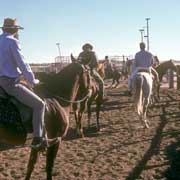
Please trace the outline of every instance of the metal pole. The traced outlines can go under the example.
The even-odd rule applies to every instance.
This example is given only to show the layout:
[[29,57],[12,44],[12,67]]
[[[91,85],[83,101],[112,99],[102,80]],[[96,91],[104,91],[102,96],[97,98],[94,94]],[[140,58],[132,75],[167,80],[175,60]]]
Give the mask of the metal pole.
[[139,30],[141,34],[141,42],[143,42],[143,35],[144,29],[139,29]]
[[[58,48],[59,56],[60,63],[62,66],[61,57],[60,44],[61,43],[56,43],[56,44]],[[55,62],[55,66],[56,72],[57,74],[57,62]]]
[[61,54],[60,47],[60,43],[56,43],[56,44],[58,48],[59,55],[60,61],[61,59]]
[[150,18],[146,18],[147,24],[147,37],[146,35],[147,39],[147,49],[149,52],[149,22]]

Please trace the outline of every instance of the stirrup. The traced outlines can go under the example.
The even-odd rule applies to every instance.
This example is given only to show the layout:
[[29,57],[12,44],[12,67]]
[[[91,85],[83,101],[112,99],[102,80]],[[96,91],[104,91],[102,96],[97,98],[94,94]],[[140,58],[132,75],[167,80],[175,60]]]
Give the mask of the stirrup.
[[42,138],[34,138],[31,145],[30,146],[32,149],[40,151],[44,151],[45,150],[49,147],[58,143],[59,142],[61,142],[61,137],[57,137],[52,139]]
[[38,137],[34,137],[30,146],[31,148],[35,150],[42,151],[49,147],[49,146],[48,142],[46,138]]

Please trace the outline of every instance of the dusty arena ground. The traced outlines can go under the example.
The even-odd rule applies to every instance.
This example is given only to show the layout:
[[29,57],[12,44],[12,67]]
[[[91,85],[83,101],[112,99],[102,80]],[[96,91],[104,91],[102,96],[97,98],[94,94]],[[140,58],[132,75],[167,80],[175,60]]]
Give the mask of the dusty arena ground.
[[[53,174],[53,180],[133,180],[137,179],[142,180],[156,180],[161,179],[176,180],[180,179],[180,114],[179,106],[180,98],[180,92],[173,90],[162,89],[160,102],[157,103],[148,110],[148,116],[150,123],[150,129],[138,129],[140,123],[137,118],[131,99],[125,95],[126,85],[121,84],[119,88],[113,89],[107,89],[108,100],[102,108],[100,123],[101,121],[102,130],[97,133],[93,127],[95,125],[94,114],[92,120],[92,129],[88,130],[85,128],[85,138],[82,139],[76,138],[74,129],[75,128],[73,115],[71,118],[69,132],[66,140],[62,144],[59,150],[55,163]],[[20,180],[24,179],[30,150],[29,148],[16,148],[4,150],[4,148],[1,148],[0,157],[0,180]],[[32,176],[32,180],[46,180],[45,167],[45,157],[41,155]],[[87,126],[86,114],[85,113],[83,124],[84,128]]]

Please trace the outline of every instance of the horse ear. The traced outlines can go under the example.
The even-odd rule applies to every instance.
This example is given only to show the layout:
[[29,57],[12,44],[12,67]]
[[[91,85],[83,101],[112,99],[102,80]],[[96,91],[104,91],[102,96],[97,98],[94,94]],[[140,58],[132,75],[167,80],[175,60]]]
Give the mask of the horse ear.
[[70,54],[72,55],[70,55],[72,63],[76,62],[76,60],[72,53]]

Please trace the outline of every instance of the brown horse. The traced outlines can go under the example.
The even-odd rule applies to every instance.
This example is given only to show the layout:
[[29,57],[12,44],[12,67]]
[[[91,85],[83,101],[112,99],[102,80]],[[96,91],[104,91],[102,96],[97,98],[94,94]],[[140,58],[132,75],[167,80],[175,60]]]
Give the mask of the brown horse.
[[105,77],[105,68],[106,60],[102,60],[104,61],[99,61],[97,65],[97,68],[96,69],[100,76],[104,79]]
[[[69,118],[71,106],[71,102],[75,100],[80,90],[86,94],[88,90],[84,69],[80,64],[76,63],[72,63],[63,69],[59,74],[55,75],[47,76],[43,83],[35,88],[35,90],[41,97],[45,97],[46,106],[45,119],[45,127],[47,134],[48,139],[55,139],[54,143],[53,143],[47,148],[46,159],[46,165],[47,179],[52,180],[52,170],[53,166],[58,150],[61,140],[66,135],[69,125]],[[11,144],[24,144],[26,140],[26,133],[22,134],[23,133],[15,133],[11,131],[13,129],[2,127],[4,128],[0,128],[0,142]],[[31,149],[30,159],[29,160],[26,177],[25,180],[29,180],[30,178],[39,154],[39,151],[36,149]],[[56,97],[52,94],[57,92],[61,95],[57,102]],[[11,113],[11,117],[15,115]]]
[[[89,90],[89,84],[90,86],[89,79],[89,73],[87,69],[82,65],[77,62],[73,62],[72,65],[77,66],[81,66],[83,69],[83,78],[82,78],[79,80],[81,84],[84,84],[84,87],[80,86],[77,92],[76,91],[74,87],[73,90],[76,95],[76,98],[74,100],[70,100],[67,97],[66,93],[68,92],[68,87],[67,89],[63,87],[67,87],[64,85],[62,85],[61,78],[59,77],[65,77],[64,71],[67,71],[70,65],[61,70],[58,74],[52,73],[48,74],[44,73],[37,73],[36,76],[41,80],[43,89],[46,89],[46,91],[44,91],[44,96],[51,97],[56,97],[56,98],[60,104],[66,105],[68,103],[72,104],[73,110],[75,113],[76,127],[77,135],[81,137],[83,136],[83,130],[81,124],[82,115],[84,114],[78,113],[77,112],[77,107],[79,107],[79,103],[84,104],[84,106],[81,106],[81,112],[84,112],[85,105],[90,93]],[[75,75],[69,76],[73,72],[69,72],[69,75],[67,72],[67,79],[72,79],[77,78]],[[64,93],[63,95],[62,97],[62,93]],[[72,87],[67,86],[70,88]]]
[[[100,95],[99,97],[99,88],[97,83],[93,77],[91,76],[89,70],[89,76],[88,80],[89,84],[89,98],[85,101],[81,102],[79,107],[78,109],[77,104],[74,104],[73,109],[74,109],[76,122],[77,126],[81,127],[81,133],[82,137],[83,135],[81,124],[81,119],[84,112],[86,108],[85,108],[87,104],[88,121],[88,127],[90,127],[91,111],[91,107],[93,102],[95,102],[96,108],[96,122],[97,130],[100,130],[100,125],[99,121],[101,105],[102,105],[103,101],[101,97]],[[71,57],[72,62],[78,62],[78,59],[74,58],[72,54]],[[77,124],[78,121],[79,124]],[[103,65],[103,62],[102,63]]]
[[[173,61],[174,60],[168,60],[170,61],[165,61],[159,64],[155,69],[157,72],[158,73],[160,82],[161,82],[163,77],[166,73],[168,69],[170,69],[176,72],[177,72],[177,68]],[[160,84],[159,84],[157,88],[158,97],[159,99]]]
[[[113,68],[111,69],[107,69],[105,66],[107,62],[106,61],[107,60],[102,61],[98,62],[97,69],[97,71],[103,79],[112,79],[112,81],[111,88],[114,84],[116,88],[118,86],[120,82],[119,81],[122,76],[122,73],[121,72],[117,70],[113,70]],[[116,86],[115,84],[116,82]]]
[[165,75],[168,69],[170,69],[176,72],[177,72],[177,68],[173,61],[174,60],[168,60],[170,61],[165,61],[161,63],[155,68],[159,76],[159,80],[162,81],[163,76]]

